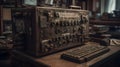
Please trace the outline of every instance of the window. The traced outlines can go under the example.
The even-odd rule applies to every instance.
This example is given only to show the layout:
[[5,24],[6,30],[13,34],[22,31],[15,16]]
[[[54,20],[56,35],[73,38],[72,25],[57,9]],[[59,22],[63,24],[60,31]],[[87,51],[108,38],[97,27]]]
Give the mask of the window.
[[116,11],[116,0],[106,0],[105,5],[105,12],[112,13],[115,9]]

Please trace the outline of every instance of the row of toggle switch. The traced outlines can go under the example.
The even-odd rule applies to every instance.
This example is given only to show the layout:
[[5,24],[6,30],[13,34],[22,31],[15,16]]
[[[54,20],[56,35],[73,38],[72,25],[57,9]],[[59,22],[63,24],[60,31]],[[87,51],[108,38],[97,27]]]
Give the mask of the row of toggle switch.
[[77,35],[68,35],[59,37],[53,38],[49,40],[43,40],[42,43],[44,43],[49,42],[49,43],[58,41],[63,40],[67,40],[73,38],[77,38],[81,36],[80,34],[75,34]]
[[[54,23],[56,22],[51,22],[50,25],[51,27],[58,26],[62,27],[65,26],[72,26],[81,25],[81,22],[77,21],[78,22],[74,22],[64,21],[59,21],[61,22],[58,22]],[[83,22],[82,21],[82,23],[83,23]]]
[[50,40],[48,40],[44,41],[42,45],[43,45],[43,49],[42,47],[43,51],[43,52],[47,52],[56,48],[59,48],[66,45],[66,46],[69,45],[71,44],[69,43],[81,43],[82,40],[81,35],[68,35],[70,36],[65,36],[61,37],[53,38]]
[[62,28],[56,28],[54,32],[56,33],[54,34],[58,34],[69,33],[76,33],[83,34],[83,27],[81,26],[79,27],[74,27]]
[[58,26],[73,26],[80,25],[84,23],[87,23],[88,22],[87,18],[83,17],[83,19],[79,20],[74,20],[68,21],[70,20],[62,21],[63,20],[55,21],[51,22],[50,25],[51,27]]

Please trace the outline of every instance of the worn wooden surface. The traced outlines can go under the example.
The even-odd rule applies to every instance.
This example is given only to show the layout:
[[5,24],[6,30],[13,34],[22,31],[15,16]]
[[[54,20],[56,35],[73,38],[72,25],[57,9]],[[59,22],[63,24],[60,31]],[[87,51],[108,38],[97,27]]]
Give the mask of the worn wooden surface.
[[[60,60],[60,56],[64,51],[59,53],[48,56],[38,59],[36,59],[36,61],[44,63],[52,67],[88,67],[104,59],[119,51],[120,50],[119,47],[113,47],[115,46],[110,47],[112,46],[108,47],[111,49],[109,52],[94,59],[88,62],[81,64],[76,63],[68,61],[61,59]],[[106,59],[106,60],[107,60],[108,59]]]
[[[60,52],[50,55],[40,58],[34,58],[25,54],[21,52],[15,51],[13,52],[16,54],[16,58],[20,58],[18,59],[21,60],[24,59],[22,60],[29,62],[27,63],[31,62],[35,63],[36,61],[36,64],[41,64],[41,63],[47,66],[54,67],[91,67],[93,65],[95,67],[94,65],[97,65],[97,67],[104,63],[109,61],[110,60],[114,57],[115,57],[116,54],[119,54],[120,48],[120,47],[116,46],[109,46],[110,50],[109,52],[98,57],[93,59],[93,60],[90,61],[85,63],[80,64],[68,61],[64,60],[60,58],[60,55],[65,52],[68,51],[68,50]],[[28,61],[29,60],[31,61]]]

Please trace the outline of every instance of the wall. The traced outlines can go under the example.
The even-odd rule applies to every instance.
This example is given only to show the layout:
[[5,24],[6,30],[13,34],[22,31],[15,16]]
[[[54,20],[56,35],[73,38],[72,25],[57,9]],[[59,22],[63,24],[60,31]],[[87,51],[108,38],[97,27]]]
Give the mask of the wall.
[[117,10],[120,10],[120,0],[117,0],[116,7]]

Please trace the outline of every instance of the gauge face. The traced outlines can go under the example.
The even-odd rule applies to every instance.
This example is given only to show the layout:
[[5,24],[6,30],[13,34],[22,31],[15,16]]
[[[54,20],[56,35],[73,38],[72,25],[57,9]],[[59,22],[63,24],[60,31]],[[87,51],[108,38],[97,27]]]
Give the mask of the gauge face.
[[24,4],[27,5],[37,5],[37,0],[24,0]]

